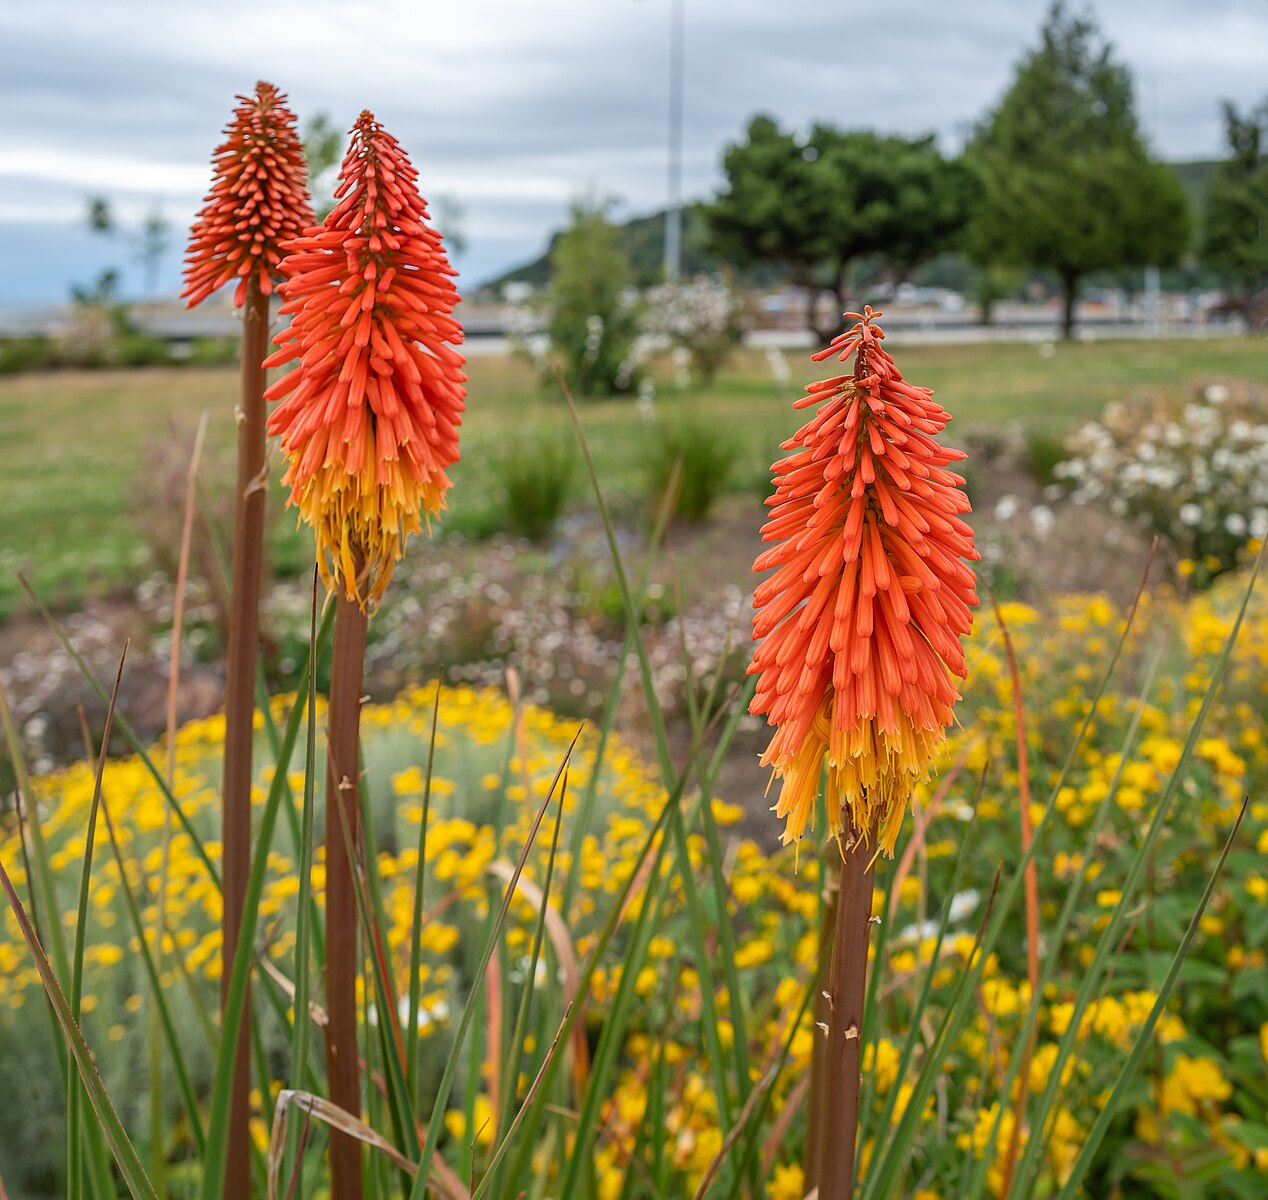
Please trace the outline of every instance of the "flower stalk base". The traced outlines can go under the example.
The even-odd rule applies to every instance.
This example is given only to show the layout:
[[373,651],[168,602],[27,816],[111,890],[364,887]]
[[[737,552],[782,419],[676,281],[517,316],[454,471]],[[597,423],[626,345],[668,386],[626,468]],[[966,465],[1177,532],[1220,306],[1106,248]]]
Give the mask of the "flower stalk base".
[[841,837],[840,883],[825,1002],[827,1012],[826,1029],[820,1028],[819,1035],[824,1038],[823,1100],[817,1116],[821,1126],[810,1135],[817,1147],[819,1200],[853,1200],[861,1081],[862,1039],[875,857],[875,849],[868,849],[876,834],[866,837],[851,830]]

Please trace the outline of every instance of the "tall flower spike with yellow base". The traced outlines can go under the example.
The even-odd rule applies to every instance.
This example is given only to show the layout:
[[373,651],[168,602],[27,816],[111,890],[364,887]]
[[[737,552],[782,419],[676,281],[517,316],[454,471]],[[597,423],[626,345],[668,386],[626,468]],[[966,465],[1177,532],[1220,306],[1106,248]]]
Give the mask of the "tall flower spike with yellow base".
[[977,560],[972,531],[958,516],[970,511],[961,476],[945,468],[965,456],[934,441],[950,418],[925,389],[906,383],[883,345],[876,314],[866,307],[854,325],[813,358],[855,359],[853,372],[810,385],[795,407],[822,406],[782,449],[792,452],[772,467],[776,487],[762,540],[779,543],[756,559],[755,572],[778,568],[755,589],[754,638],[760,642],[748,671],[759,675],[751,712],[766,715],[776,731],[762,758],[781,783],[775,814],[786,819],[783,842],[800,840],[811,817],[825,761],[829,833],[865,839],[876,829],[881,850],[891,856],[914,783],[924,778],[959,696],[953,678],[966,675],[961,636],[969,632],[976,598],[974,573],[963,560]]
[[428,213],[416,185],[417,173],[397,141],[366,111],[355,124],[336,190],[337,204],[323,223],[287,245],[282,313],[294,316],[291,325],[274,339],[279,348],[265,363],[271,368],[299,359],[297,367],[268,390],[269,400],[282,400],[269,418],[268,431],[279,436],[289,464],[284,480],[291,488],[291,501],[315,531],[322,579],[365,607],[379,602],[408,536],[441,510],[450,482],[445,471],[459,458],[458,435],[465,394],[464,358],[453,347],[462,341],[462,328],[452,314],[459,299],[439,234],[426,224]]

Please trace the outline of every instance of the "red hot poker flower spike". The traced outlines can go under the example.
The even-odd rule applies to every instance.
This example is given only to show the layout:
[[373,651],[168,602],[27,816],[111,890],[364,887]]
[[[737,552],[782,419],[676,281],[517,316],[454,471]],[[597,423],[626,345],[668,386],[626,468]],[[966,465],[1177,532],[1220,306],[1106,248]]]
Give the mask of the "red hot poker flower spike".
[[829,832],[865,839],[876,829],[881,850],[891,856],[913,785],[925,776],[959,697],[952,677],[965,678],[965,660],[960,638],[970,631],[976,602],[974,571],[962,560],[977,560],[971,528],[958,517],[970,509],[960,476],[945,468],[965,456],[934,441],[950,419],[927,390],[906,383],[887,352],[871,308],[847,315],[858,322],[813,359],[856,357],[853,372],[810,385],[796,407],[822,406],[782,449],[792,452],[772,467],[776,489],[762,540],[779,543],[756,559],[755,572],[778,568],[755,588],[754,638],[760,642],[748,671],[759,676],[751,712],[766,715],[776,731],[761,761],[782,781],[775,814],[786,819],[783,842],[799,840],[812,813],[825,759]]
[[356,122],[336,192],[337,203],[322,226],[311,228],[287,247],[282,313],[294,314],[291,325],[274,339],[280,347],[264,364],[272,368],[297,359],[297,367],[267,391],[268,400],[282,400],[268,421],[269,432],[279,435],[289,465],[284,481],[292,488],[290,501],[316,531],[319,567],[328,587],[341,580],[347,596],[364,606],[378,603],[409,534],[421,530],[420,514],[438,515],[450,484],[445,470],[459,458],[458,438],[465,393],[464,358],[452,347],[462,341],[462,328],[452,313],[459,299],[439,234],[425,224],[428,214],[416,185],[417,173],[397,141],[366,111]]
[[249,278],[257,277],[262,294],[270,294],[283,252],[280,243],[298,236],[314,221],[307,189],[307,172],[302,143],[295,130],[296,117],[286,106],[286,96],[269,83],[259,82],[255,97],[238,96],[240,104],[225,132],[227,140],[214,152],[214,183],[192,228],[184,274],[186,286],[182,294],[191,308],[223,285],[237,279],[234,305],[243,306]]

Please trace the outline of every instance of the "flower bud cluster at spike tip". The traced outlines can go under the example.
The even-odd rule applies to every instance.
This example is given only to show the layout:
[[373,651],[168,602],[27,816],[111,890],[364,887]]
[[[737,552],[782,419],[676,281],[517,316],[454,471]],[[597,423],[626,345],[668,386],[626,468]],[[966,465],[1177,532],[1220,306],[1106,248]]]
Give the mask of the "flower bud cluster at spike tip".
[[184,274],[186,286],[182,294],[191,308],[220,287],[236,279],[235,306],[243,306],[250,277],[257,277],[262,294],[269,295],[283,254],[282,243],[299,235],[314,220],[307,188],[307,170],[302,143],[295,130],[296,118],[285,105],[286,96],[269,83],[259,82],[255,97],[238,96],[241,102],[225,132],[227,140],[214,152],[214,183],[192,227]]
[[779,543],[757,558],[754,571],[776,570],[755,588],[754,639],[759,642],[749,673],[759,675],[751,712],[764,715],[777,730],[762,758],[781,782],[775,813],[786,820],[783,842],[800,840],[813,811],[825,760],[829,833],[866,840],[875,828],[882,852],[892,855],[913,784],[924,778],[959,697],[953,678],[966,676],[961,637],[971,630],[976,576],[963,560],[977,560],[971,528],[958,517],[970,509],[962,477],[945,468],[965,456],[934,441],[950,419],[928,390],[905,382],[883,344],[870,307],[862,314],[846,313],[857,322],[813,359],[856,357],[853,372],[809,385],[797,408],[821,404],[815,416],[781,447],[790,454],[772,467],[776,487],[762,540]]
[[452,313],[459,299],[439,234],[425,224],[428,214],[416,185],[417,173],[396,140],[366,111],[354,126],[335,195],[337,203],[324,222],[287,245],[280,313],[293,315],[292,324],[273,339],[280,348],[264,364],[270,368],[298,359],[296,367],[268,390],[266,398],[281,401],[268,420],[269,433],[279,435],[289,465],[283,482],[291,487],[290,501],[316,532],[318,565],[328,587],[341,583],[349,599],[377,606],[409,534],[421,531],[421,517],[439,514],[450,482],[445,472],[459,457],[458,438],[465,393],[464,358],[452,347],[462,341],[462,328]]

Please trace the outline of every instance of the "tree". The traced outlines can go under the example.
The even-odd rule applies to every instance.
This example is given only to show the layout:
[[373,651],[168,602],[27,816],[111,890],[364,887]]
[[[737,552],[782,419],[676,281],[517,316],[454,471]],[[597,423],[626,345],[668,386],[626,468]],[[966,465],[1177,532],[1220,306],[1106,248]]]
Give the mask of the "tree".
[[1255,306],[1251,294],[1263,289],[1268,275],[1268,98],[1256,109],[1242,117],[1231,102],[1223,105],[1230,156],[1219,165],[1209,184],[1201,254],[1205,263],[1227,273],[1242,289],[1234,304],[1250,317]]
[[170,224],[160,208],[156,206],[145,217],[138,232],[136,255],[143,268],[146,292],[151,298],[157,293],[159,285],[159,273],[163,257],[169,242]]
[[[145,292],[152,297],[157,292],[163,256],[169,244],[170,224],[157,202],[135,231],[119,223],[108,197],[97,195],[88,198],[85,220],[90,232],[112,239],[120,239],[131,247],[135,258],[142,266]],[[78,286],[72,286],[72,297],[77,304],[112,304],[117,302],[120,279],[118,270],[112,268],[102,273],[91,291]]]
[[[943,159],[932,137],[910,139],[816,124],[805,139],[784,130],[769,116],[756,116],[749,124],[745,141],[729,146],[723,161],[729,187],[714,203],[709,216],[720,248],[739,263],[774,262],[786,272],[790,281],[810,292],[809,327],[824,341],[840,330],[839,312],[847,305],[849,268],[864,256],[879,256],[899,278],[940,251],[951,249],[966,222],[974,196],[974,176],[960,161]],[[816,321],[817,300],[824,291],[832,296],[837,314],[827,326]]]
[[551,310],[547,328],[552,348],[570,388],[579,395],[607,395],[630,389],[634,382],[633,347],[638,332],[637,315],[630,297],[631,267],[617,243],[615,229],[607,218],[608,202],[590,199],[573,202],[569,227],[560,235],[552,251],[552,282],[548,298]]
[[301,132],[307,167],[309,190],[312,197],[314,213],[320,222],[334,207],[333,191],[336,182],[344,144],[343,135],[337,130],[328,114],[319,112],[308,121]]
[[1079,282],[1090,271],[1175,262],[1188,242],[1188,208],[1180,183],[1168,166],[1151,160],[1137,124],[1130,72],[1112,59],[1112,49],[1089,18],[1071,16],[1060,1],[1050,9],[1039,48],[1027,53],[999,107],[979,126],[965,154],[982,181],[983,195],[968,238],[968,254],[981,265],[1049,268],[1060,278],[1064,302],[1063,335],[1071,337]]

